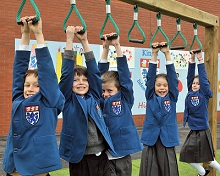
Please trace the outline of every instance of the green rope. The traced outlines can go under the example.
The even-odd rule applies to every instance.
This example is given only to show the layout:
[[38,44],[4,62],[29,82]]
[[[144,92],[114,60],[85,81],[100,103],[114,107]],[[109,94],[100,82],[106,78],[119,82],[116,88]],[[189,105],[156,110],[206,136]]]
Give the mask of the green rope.
[[183,40],[185,45],[183,46],[176,46],[174,47],[170,46],[171,51],[172,50],[185,49],[186,48],[188,43],[185,37],[182,35],[180,26],[181,22],[181,20],[182,19],[178,18],[176,20],[177,27],[177,31],[175,35],[172,39],[170,43],[171,46],[173,42],[177,37],[179,35]]
[[104,21],[103,25],[100,31],[100,39],[103,40],[104,40],[103,33],[104,30],[107,23],[108,19],[110,19],[110,21],[113,25],[115,27],[116,33],[117,34],[108,37],[107,35],[107,39],[111,40],[117,38],[120,32],[119,33],[119,29],[117,25],[113,19],[111,15],[110,4],[110,0],[105,0],[106,2],[106,17]]
[[[139,8],[137,4],[135,5],[134,6],[134,18],[133,23],[128,33],[128,39],[130,42],[139,43],[143,44],[146,40],[146,36],[144,32],[140,26],[138,22],[138,10]],[[131,39],[131,38],[130,36],[133,29],[135,25],[136,25],[138,29],[141,33],[142,37],[142,40],[135,39]]]
[[77,33],[81,34],[85,33],[86,29],[86,24],[84,20],[81,15],[76,6],[76,4],[75,0],[70,0],[71,5],[70,8],[70,9],[65,19],[64,18],[63,26],[62,26],[64,31],[66,32],[66,24],[69,18],[72,13],[73,9],[74,10],[77,16],[80,20],[82,24],[83,28],[84,29],[80,31]]
[[[36,5],[34,1],[35,0],[30,0],[31,3],[36,13],[36,17],[34,18],[32,22],[33,24],[38,22],[40,18],[40,13],[37,6]],[[23,24],[20,20],[20,15],[23,9],[26,2],[26,0],[22,0],[22,2],[19,9],[18,10],[16,17],[16,21],[18,25],[23,25]]]
[[[164,46],[168,45],[169,47],[170,43],[169,38],[167,36],[164,32],[161,27],[161,19],[162,15],[161,12],[159,12],[156,14],[157,22],[157,28],[153,36],[150,41],[150,45],[152,48],[152,44],[158,32],[160,31],[166,40],[166,45]],[[157,47],[161,47],[159,44]]]
[[192,47],[193,47],[195,41],[197,41],[199,45],[199,49],[193,50],[194,53],[197,53],[202,51],[202,44],[199,39],[197,35],[197,30],[198,26],[197,23],[195,23],[193,24],[194,32],[194,37],[190,46],[189,52],[190,51],[191,52],[192,51]]

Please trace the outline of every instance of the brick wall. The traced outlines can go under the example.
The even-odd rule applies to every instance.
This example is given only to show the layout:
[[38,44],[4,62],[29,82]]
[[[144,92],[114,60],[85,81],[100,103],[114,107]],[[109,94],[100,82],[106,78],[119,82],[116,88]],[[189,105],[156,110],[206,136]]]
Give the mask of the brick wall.
[[[9,130],[11,107],[12,70],[13,59],[15,47],[15,38],[20,38],[20,27],[16,24],[15,19],[18,9],[20,5],[20,1],[16,0],[12,0],[8,1],[4,1],[0,3],[0,19],[1,23],[0,32],[0,52],[1,56],[0,61],[0,78],[1,82],[0,87],[0,136],[6,136]],[[139,8],[139,23],[143,29],[147,37],[147,40],[144,45],[129,43],[127,39],[127,34],[133,21],[133,6],[116,0],[111,0],[111,13],[120,30],[121,43],[123,46],[142,47],[149,47],[149,42],[153,33],[155,32],[156,26],[156,21],[155,12],[148,11],[144,9]],[[62,29],[63,21],[67,14],[70,7],[69,0],[62,1],[58,0],[53,0],[42,1],[36,0],[35,2],[40,10],[43,21],[43,32],[46,40],[59,41],[65,42],[66,36]],[[91,44],[102,44],[98,36],[106,15],[105,0],[81,0],[77,2],[77,6],[80,12],[87,24],[88,34],[89,40]],[[212,0],[206,1],[208,0],[179,0],[181,2],[208,12],[218,16],[220,15],[219,6],[220,8],[220,1]],[[176,19],[162,15],[162,28],[170,39],[176,32]],[[181,28],[183,34],[187,39],[189,43],[192,41],[193,35],[193,31],[192,24],[183,21]],[[35,12],[29,1],[27,1],[22,12],[21,16],[29,15],[33,15]],[[80,22],[73,11],[73,13],[68,22],[67,25],[79,25]],[[198,37],[204,45],[204,28],[199,26],[198,31]],[[135,122],[138,125],[143,124],[144,115],[139,116],[134,116]],[[112,24],[108,23],[104,32],[105,33],[115,31]],[[134,29],[131,37],[135,35],[140,35],[137,30]],[[62,121],[60,120],[56,131],[60,131]],[[163,40],[159,34],[155,40]],[[177,40],[176,44],[182,42]],[[32,35],[31,39],[34,39]]]

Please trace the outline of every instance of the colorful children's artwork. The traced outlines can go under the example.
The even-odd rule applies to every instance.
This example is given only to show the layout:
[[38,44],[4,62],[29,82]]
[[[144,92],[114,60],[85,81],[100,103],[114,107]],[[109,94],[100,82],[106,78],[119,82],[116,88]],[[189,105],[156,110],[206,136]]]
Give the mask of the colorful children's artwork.
[[60,81],[61,74],[62,62],[62,58],[61,47],[59,47],[57,52],[56,55],[56,73],[58,81],[59,83]]
[[176,70],[177,69],[183,69],[187,70],[188,66],[188,61],[191,55],[190,55],[189,51],[179,51],[173,50],[169,53],[171,54],[171,58],[174,64]]
[[[123,56],[124,54],[127,58],[129,68],[134,68],[134,48],[132,47],[122,47]],[[110,46],[109,49],[108,61],[110,62],[110,67],[117,67],[117,64],[116,59],[117,55],[114,47],[112,46]],[[100,46],[100,56],[103,51],[103,49],[101,45]]]
[[[144,58],[140,58],[140,64],[141,76],[144,83],[146,83],[147,76],[149,63],[150,59]],[[159,73],[160,64],[160,60],[158,58],[157,63],[158,61],[157,68],[157,73]]]
[[31,53],[29,65],[29,69],[36,69],[37,67],[36,53],[35,52],[36,44],[32,44]]

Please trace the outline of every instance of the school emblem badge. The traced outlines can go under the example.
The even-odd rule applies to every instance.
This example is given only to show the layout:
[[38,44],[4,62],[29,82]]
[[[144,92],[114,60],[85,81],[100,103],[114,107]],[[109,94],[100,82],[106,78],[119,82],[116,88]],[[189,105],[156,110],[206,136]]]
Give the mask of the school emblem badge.
[[171,105],[169,100],[165,100],[164,103],[164,107],[167,112],[169,112],[171,108]]
[[26,120],[32,125],[34,125],[38,122],[39,118],[39,106],[26,106],[25,109],[26,116]]
[[120,99],[119,101],[116,101],[112,102],[112,111],[117,115],[121,113],[122,107]]
[[199,97],[197,96],[192,96],[191,98],[191,102],[193,106],[198,106],[199,104]]

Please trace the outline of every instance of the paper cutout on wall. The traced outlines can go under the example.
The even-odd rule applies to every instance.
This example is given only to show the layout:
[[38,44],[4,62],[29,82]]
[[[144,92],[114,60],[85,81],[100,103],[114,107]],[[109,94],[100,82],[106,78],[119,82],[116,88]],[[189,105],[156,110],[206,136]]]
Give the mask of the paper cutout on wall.
[[76,53],[76,64],[82,66],[83,64],[83,57],[82,56],[84,52],[83,48],[79,46],[77,45],[78,44],[74,45],[73,49]]
[[171,54],[171,58],[174,64],[176,70],[177,69],[186,69],[187,71],[188,65],[188,61],[191,55],[190,54],[188,51],[178,51],[174,50],[169,54]]
[[[135,67],[134,64],[134,47],[122,47],[121,46],[123,55],[125,55],[127,59],[128,65],[129,68],[133,68]],[[117,67],[117,64],[116,59],[117,55],[115,51],[115,48],[112,46],[109,47],[108,60],[109,64],[110,62],[110,67]],[[100,45],[100,55],[102,55],[103,49],[102,45],[101,47]]]
[[56,73],[58,81],[59,83],[60,81],[61,73],[62,63],[62,59],[61,46],[60,48],[59,46],[58,51],[56,55]]
[[[151,59],[141,58],[140,59],[140,66],[141,70],[140,68],[141,72],[141,76],[144,83],[146,83],[148,70],[149,62]],[[158,58],[157,63],[157,70],[156,72],[158,75],[160,66],[160,61]]]
[[83,59],[81,54],[77,54],[76,57],[76,64],[82,66],[83,64]]
[[183,88],[183,86],[182,82],[179,78],[179,73],[176,73],[176,75],[178,79],[178,88],[179,92],[182,92]]
[[33,44],[31,49],[31,53],[29,65],[29,69],[36,69],[37,67],[36,52],[35,53],[36,44]]

